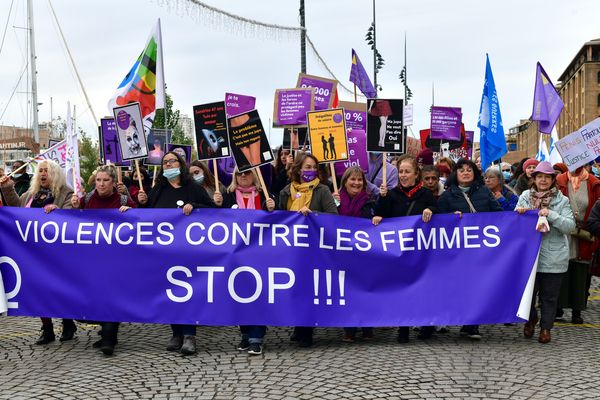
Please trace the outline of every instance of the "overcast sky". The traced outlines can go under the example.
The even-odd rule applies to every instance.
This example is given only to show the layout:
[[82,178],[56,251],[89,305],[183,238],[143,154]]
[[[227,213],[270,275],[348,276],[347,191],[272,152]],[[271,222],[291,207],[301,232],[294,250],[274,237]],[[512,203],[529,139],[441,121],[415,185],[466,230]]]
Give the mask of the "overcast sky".
[[[498,93],[505,130],[531,115],[536,62],[540,61],[554,83],[584,43],[600,36],[600,27],[596,18],[600,13],[600,2],[596,0],[534,0],[454,0],[377,0],[377,46],[386,62],[377,79],[383,87],[381,98],[403,98],[403,89],[398,76],[404,63],[404,33],[408,38],[408,83],[414,95],[414,132],[428,127],[433,83],[436,105],[462,107],[465,127],[475,131],[485,71],[485,53],[489,54]],[[205,14],[198,17],[194,3],[184,0],[107,0],[99,1],[51,0],[97,116],[108,116],[107,102],[141,50],[157,18],[162,20],[165,79],[177,109],[191,116],[193,105],[222,100],[227,91],[255,96],[263,123],[267,126],[272,114],[274,89],[294,87],[300,67],[299,35],[275,40],[256,38],[228,20],[217,20]],[[368,71],[372,75],[372,53],[363,38],[372,20],[372,1],[305,0],[307,31],[320,53],[341,82],[348,86],[351,48],[355,48]],[[50,96],[54,104],[54,115],[65,115],[67,100],[76,105],[79,125],[95,137],[97,125],[89,112],[62,46],[46,0],[35,0],[34,14],[40,110],[40,122],[50,120]],[[0,57],[0,116],[27,61],[25,37],[26,0],[1,0],[0,5],[0,28],[4,31],[10,7],[14,3]],[[281,25],[298,26],[299,0],[267,0],[261,1],[205,0],[208,4],[248,18]],[[0,120],[0,124],[22,126],[26,124],[26,76]],[[308,74],[329,76],[308,49]],[[272,146],[281,143],[280,130],[272,130]],[[341,89],[340,100],[352,100],[352,95]]]

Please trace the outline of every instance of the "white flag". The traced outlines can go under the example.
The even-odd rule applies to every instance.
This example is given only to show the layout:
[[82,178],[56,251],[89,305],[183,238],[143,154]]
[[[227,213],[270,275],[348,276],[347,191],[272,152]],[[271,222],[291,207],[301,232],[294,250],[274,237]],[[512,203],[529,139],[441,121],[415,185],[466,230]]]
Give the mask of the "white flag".
[[550,156],[548,148],[546,143],[544,140],[544,135],[540,135],[538,150],[538,152],[536,155],[536,160],[541,161],[539,162],[545,161],[549,161]]
[[81,196],[83,192],[81,181],[80,172],[77,131],[73,127],[73,122],[71,116],[70,104],[68,104],[67,118],[66,123],[66,135],[65,139],[66,143],[66,150],[65,169],[67,185],[77,194]]
[[552,131],[551,136],[551,137],[549,153],[549,160],[551,164],[562,163],[563,161],[562,157],[561,156],[556,147],[556,144],[559,140],[556,128],[556,126],[555,125]]

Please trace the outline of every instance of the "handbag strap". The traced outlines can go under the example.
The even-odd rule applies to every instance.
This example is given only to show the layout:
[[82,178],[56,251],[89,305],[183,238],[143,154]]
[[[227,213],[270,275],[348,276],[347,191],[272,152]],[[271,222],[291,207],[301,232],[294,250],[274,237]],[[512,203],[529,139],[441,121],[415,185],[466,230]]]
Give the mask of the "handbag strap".
[[410,216],[411,214],[412,209],[414,208],[415,203],[414,199],[412,202],[411,200],[409,207],[407,211],[406,216]]
[[470,199],[466,193],[462,192],[461,192],[463,195],[469,206],[471,213],[475,213],[477,212]]

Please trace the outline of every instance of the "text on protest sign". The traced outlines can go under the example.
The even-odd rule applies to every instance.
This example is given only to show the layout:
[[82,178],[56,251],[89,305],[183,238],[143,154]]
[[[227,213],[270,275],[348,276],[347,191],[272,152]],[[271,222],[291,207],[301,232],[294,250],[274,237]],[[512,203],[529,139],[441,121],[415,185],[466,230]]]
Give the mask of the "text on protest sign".
[[559,140],[555,145],[567,166],[570,171],[574,171],[579,167],[584,165],[600,156],[600,118],[598,118],[585,125],[578,130]]

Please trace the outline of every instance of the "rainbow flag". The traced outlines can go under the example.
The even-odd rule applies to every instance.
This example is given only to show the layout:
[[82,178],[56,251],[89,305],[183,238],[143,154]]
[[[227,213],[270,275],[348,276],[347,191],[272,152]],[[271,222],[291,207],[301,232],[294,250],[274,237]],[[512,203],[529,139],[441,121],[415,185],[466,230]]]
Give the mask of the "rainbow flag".
[[156,110],[165,107],[165,100],[163,70],[161,28],[159,19],[155,27],[152,31],[142,52],[135,62],[132,67],[123,80],[119,85],[115,94],[109,101],[108,106],[111,113],[114,107],[125,105],[130,103],[139,102],[144,123],[144,128],[146,132],[152,127]]

